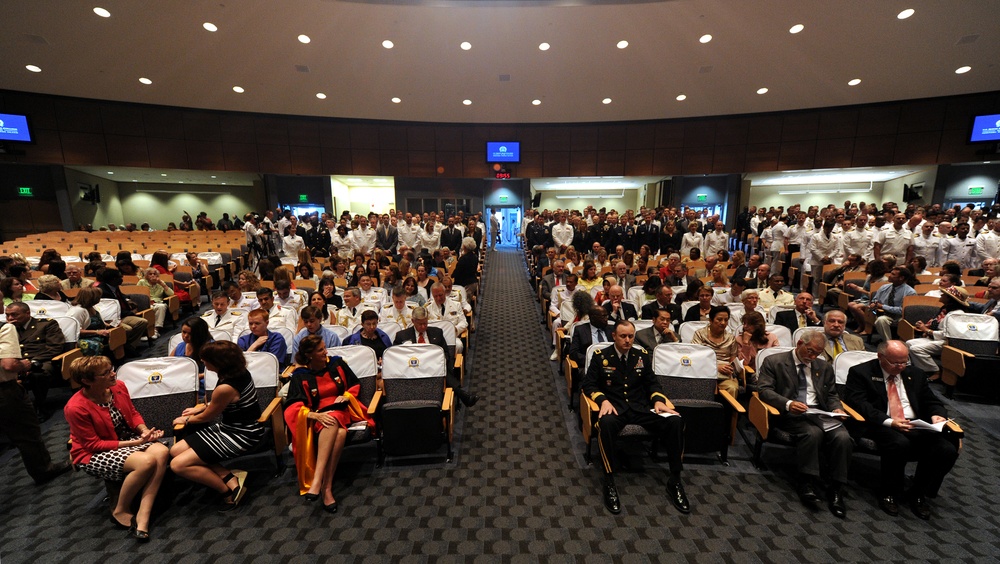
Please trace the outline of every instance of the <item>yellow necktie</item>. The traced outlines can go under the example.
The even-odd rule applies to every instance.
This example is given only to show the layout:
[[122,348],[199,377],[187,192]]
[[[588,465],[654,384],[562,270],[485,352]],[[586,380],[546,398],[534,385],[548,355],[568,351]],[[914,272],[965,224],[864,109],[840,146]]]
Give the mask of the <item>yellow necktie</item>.
[[840,343],[840,339],[834,339],[834,358],[843,352],[843,348]]
[[806,319],[804,315],[800,313],[799,318],[799,328],[806,327]]

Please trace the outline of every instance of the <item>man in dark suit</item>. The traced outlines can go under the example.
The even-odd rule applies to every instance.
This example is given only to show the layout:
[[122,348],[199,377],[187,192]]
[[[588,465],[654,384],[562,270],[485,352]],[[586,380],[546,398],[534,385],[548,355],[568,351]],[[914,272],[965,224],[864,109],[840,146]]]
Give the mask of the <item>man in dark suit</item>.
[[647,211],[643,221],[636,229],[636,235],[635,237],[637,246],[648,245],[652,254],[656,254],[659,249],[660,228],[657,224],[653,223],[653,212]]
[[670,313],[671,320],[679,321],[682,318],[680,306],[674,303],[674,296],[672,287],[668,285],[661,285],[658,289],[656,295],[656,300],[642,306],[641,311],[641,319],[656,319],[658,310],[665,309]]
[[801,292],[795,298],[795,310],[780,311],[775,317],[775,324],[785,326],[792,334],[796,330],[803,327],[820,327],[823,323],[813,308],[813,299],[812,295],[806,292]]
[[398,245],[399,240],[397,227],[393,226],[390,221],[388,214],[383,214],[376,230],[376,247],[388,251],[391,255],[395,255]]
[[622,319],[635,320],[639,318],[635,306],[630,303],[624,302],[624,292],[621,286],[617,285],[612,285],[608,291],[608,299],[602,306],[607,313],[609,321],[613,324]]
[[[945,475],[950,471],[958,456],[958,450],[954,435],[926,430],[915,430],[912,421],[918,419],[933,424],[947,421],[947,413],[942,403],[929,387],[926,376],[919,370],[908,365],[909,353],[907,345],[903,341],[891,340],[879,344],[877,359],[853,367],[849,370],[844,399],[865,419],[865,435],[877,443],[880,451],[882,491],[878,506],[892,516],[898,515],[898,502],[907,499],[915,515],[922,519],[929,519],[931,512],[926,498],[936,496]],[[903,488],[905,464],[911,460],[917,460],[917,466],[912,487],[904,496]]]
[[663,285],[670,286],[687,286],[697,279],[693,276],[688,275],[688,269],[686,265],[678,263],[672,269],[671,274],[665,277],[663,281]]
[[453,216],[448,218],[448,226],[442,230],[440,237],[441,246],[450,248],[453,252],[457,254],[461,245],[461,241],[463,237],[461,231],[455,227],[456,218]]
[[844,518],[846,513],[842,489],[847,480],[852,450],[851,438],[844,424],[830,417],[806,413],[809,407],[845,415],[836,387],[836,381],[833,366],[820,358],[826,343],[825,334],[817,330],[808,332],[797,342],[794,350],[769,356],[761,364],[758,374],[761,400],[778,410],[780,416],[777,426],[794,437],[799,475],[798,493],[801,501],[808,507],[813,507],[821,501],[815,487],[820,477],[820,453],[825,454],[830,483],[827,489],[828,508],[837,518]]
[[617,514],[621,510],[620,501],[614,480],[614,471],[616,467],[616,441],[619,433],[628,424],[640,425],[659,439],[666,449],[669,462],[667,493],[672,504],[683,513],[689,513],[690,507],[681,480],[684,424],[680,416],[667,406],[667,400],[652,369],[652,357],[646,349],[632,347],[635,333],[634,325],[628,321],[621,321],[615,327],[613,333],[614,344],[597,350],[582,382],[584,392],[599,408],[597,430],[599,447],[604,475],[604,504],[611,513]]
[[443,332],[440,328],[429,326],[427,309],[421,307],[417,307],[412,310],[412,325],[396,334],[392,345],[409,344],[418,344],[427,343],[440,346],[444,350],[448,372],[446,378],[448,386],[452,388],[455,394],[465,406],[472,407],[479,401],[479,395],[469,394],[462,389],[459,381],[453,374],[453,361],[450,350],[445,340]]
[[[570,358],[576,362],[581,371],[584,367],[587,350],[592,344],[610,342],[611,338],[610,332],[607,322],[607,313],[602,307],[595,305],[588,313],[589,323],[579,323],[574,328],[569,352]],[[576,386],[574,382],[574,391]]]
[[653,326],[636,332],[635,343],[651,352],[658,344],[679,342],[679,337],[673,329],[671,312],[664,308],[656,311],[656,315]]
[[862,351],[866,350],[864,342],[861,337],[847,333],[846,328],[847,315],[841,310],[829,310],[823,317],[823,331],[827,341],[823,353],[823,358],[831,364],[839,354],[846,351]]
[[113,299],[119,303],[120,311],[120,325],[126,330],[126,350],[131,352],[135,351],[143,336],[147,335],[148,321],[141,317],[134,315],[135,305],[124,297],[120,290],[120,286],[123,280],[119,271],[111,268],[104,268],[99,273],[100,282],[99,286],[102,291],[102,298]]
[[565,270],[565,261],[562,259],[557,259],[552,262],[552,271],[542,277],[541,283],[543,299],[547,299],[551,296],[552,290],[554,287],[565,285],[565,279],[567,274]]

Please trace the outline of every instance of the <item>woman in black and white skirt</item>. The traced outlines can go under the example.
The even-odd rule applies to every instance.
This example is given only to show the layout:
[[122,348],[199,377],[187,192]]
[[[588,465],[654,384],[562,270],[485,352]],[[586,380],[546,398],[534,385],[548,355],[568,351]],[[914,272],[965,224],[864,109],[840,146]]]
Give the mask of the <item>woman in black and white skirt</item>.
[[261,412],[252,378],[247,368],[243,351],[232,342],[221,341],[205,344],[200,353],[206,369],[217,373],[219,379],[210,403],[187,409],[174,421],[174,425],[207,424],[222,416],[221,421],[213,423],[178,442],[170,449],[171,459],[170,467],[177,475],[211,488],[223,495],[223,507],[219,511],[228,511],[236,507],[246,492],[245,480],[246,472],[238,470],[231,471],[220,465],[221,461],[234,458],[245,453],[256,446],[264,437],[264,426],[258,421]]
[[[153,505],[167,466],[168,448],[157,441],[164,435],[162,431],[147,427],[132,403],[126,385],[118,381],[110,361],[101,355],[76,359],[71,366],[71,377],[82,388],[67,402],[64,412],[70,428],[72,462],[77,468],[101,479],[123,482],[116,506],[112,511],[111,520],[116,527],[129,530],[131,535],[141,542],[149,540],[149,522]],[[133,499],[141,493],[141,499],[138,511],[132,514]]]

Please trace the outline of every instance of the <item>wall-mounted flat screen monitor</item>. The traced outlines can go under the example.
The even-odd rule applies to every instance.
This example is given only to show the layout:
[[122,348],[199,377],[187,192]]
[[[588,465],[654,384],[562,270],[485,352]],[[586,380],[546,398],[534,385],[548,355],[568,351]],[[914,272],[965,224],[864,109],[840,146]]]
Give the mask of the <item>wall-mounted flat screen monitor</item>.
[[992,114],[988,115],[980,115],[975,117],[973,121],[972,129],[969,141],[973,143],[980,142],[1000,142],[1000,114]]
[[486,153],[486,161],[489,163],[520,163],[520,142],[487,142]]
[[33,142],[26,115],[10,114],[4,114],[0,113],[0,141],[15,142],[23,142],[28,143]]

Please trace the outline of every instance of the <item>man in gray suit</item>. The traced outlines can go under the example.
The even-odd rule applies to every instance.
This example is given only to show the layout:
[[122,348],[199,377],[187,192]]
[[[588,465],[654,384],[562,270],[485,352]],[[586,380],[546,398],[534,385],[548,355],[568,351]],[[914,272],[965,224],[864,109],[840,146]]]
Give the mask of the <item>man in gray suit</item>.
[[635,339],[635,343],[643,347],[651,353],[658,344],[679,342],[679,337],[673,330],[671,322],[671,313],[669,309],[663,308],[657,310],[654,320],[653,326],[636,332]]
[[827,340],[823,353],[823,359],[832,364],[835,359],[840,353],[848,351],[866,351],[863,338],[846,332],[846,314],[840,310],[830,310],[823,316],[823,332]]
[[398,230],[396,226],[392,225],[390,218],[388,214],[383,214],[376,229],[376,247],[384,250],[393,255],[395,255],[399,241]]
[[826,345],[826,338],[821,330],[806,332],[798,341],[793,351],[771,355],[764,360],[759,370],[760,399],[780,412],[777,427],[791,434],[794,440],[799,474],[798,492],[801,502],[812,509],[821,501],[814,486],[820,477],[820,453],[825,454],[830,483],[827,491],[828,506],[834,516],[844,519],[846,512],[842,489],[847,480],[852,448],[850,435],[842,423],[831,417],[806,413],[811,408],[846,415],[837,391],[835,376],[832,366],[820,358]]

